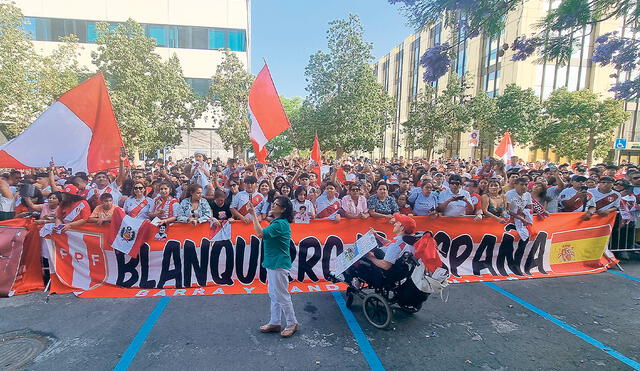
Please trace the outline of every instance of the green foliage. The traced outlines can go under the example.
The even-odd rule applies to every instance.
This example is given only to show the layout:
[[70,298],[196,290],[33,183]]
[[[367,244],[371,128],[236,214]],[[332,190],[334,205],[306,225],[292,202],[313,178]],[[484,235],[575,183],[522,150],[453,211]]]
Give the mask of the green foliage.
[[496,124],[495,118],[498,110],[496,103],[496,99],[489,97],[485,91],[481,90],[476,96],[471,99],[467,106],[470,116],[474,123],[474,129],[479,130],[479,141],[488,145],[493,145],[501,135],[500,129]]
[[[276,160],[283,158],[291,154],[294,149],[292,130],[288,129],[268,142],[266,146],[269,153],[269,159]],[[299,97],[287,98],[283,96],[279,96],[286,114],[291,124],[300,120],[300,110],[302,106],[303,99]]]
[[406,136],[406,146],[409,151],[424,149],[428,158],[443,138],[451,138],[468,129],[468,124],[472,116],[468,106],[460,101],[464,98],[464,93],[468,86],[459,79],[456,74],[451,74],[446,88],[436,96],[435,89],[428,85],[418,95],[407,120],[403,125]]
[[2,131],[9,137],[13,137],[19,134],[36,119],[39,114],[43,111],[63,93],[78,84],[80,77],[87,71],[80,67],[77,61],[78,49],[78,39],[74,36],[66,37],[61,39],[62,44],[48,56],[42,56],[35,53],[32,42],[22,26],[24,18],[19,8],[10,3],[2,2],[0,6],[0,120],[2,124]]
[[[548,12],[535,24],[536,33],[527,36],[535,40],[531,43],[520,44],[523,48],[515,47],[519,44],[514,42],[514,49],[525,51],[526,57],[537,51],[542,60],[557,62],[562,65],[566,64],[573,52],[580,44],[582,38],[576,36],[586,28],[597,27],[602,22],[613,18],[624,19],[627,26],[636,27],[640,13],[640,2],[625,0],[561,0],[558,5]],[[459,43],[466,42],[466,38],[471,38],[481,35],[496,37],[504,31],[507,19],[513,17],[521,17],[522,8],[532,5],[519,0],[474,0],[460,1],[438,0],[387,0],[391,3],[402,3],[404,12],[412,25],[418,30],[443,19],[446,26],[455,29],[464,24],[467,36],[460,39]],[[509,43],[514,40],[505,40]],[[515,58],[520,60],[525,58]]]
[[141,151],[152,151],[165,147],[177,146],[181,141],[181,130],[190,130],[203,112],[203,104],[193,93],[184,79],[178,58],[174,55],[164,62],[154,50],[156,46],[155,40],[146,36],[143,27],[130,19],[114,28],[103,22],[96,23],[98,51],[92,53],[93,62],[105,75],[109,86],[111,98],[123,138],[128,148]]
[[215,74],[212,78],[208,99],[210,105],[217,114],[214,117],[218,126],[218,131],[226,150],[232,149],[234,158],[240,156],[243,150],[251,146],[249,135],[248,96],[254,77],[246,71],[245,67],[235,54],[227,50],[222,61],[218,66]]
[[394,104],[381,85],[376,82],[370,63],[374,57],[371,55],[372,45],[363,40],[363,27],[358,16],[349,14],[348,19],[339,19],[331,22],[327,33],[328,51],[319,51],[312,55],[306,69],[308,96],[301,108],[299,121],[293,123],[292,131],[298,148],[308,148],[312,145],[314,136],[317,132],[322,150],[336,150],[339,156],[343,153],[357,150],[371,151],[381,142],[383,130],[389,123]]
[[558,155],[569,158],[570,160],[585,159],[590,165],[594,157],[603,157],[611,147],[615,129],[629,118],[629,114],[623,110],[622,102],[612,99],[600,100],[600,96],[588,90],[570,92],[563,88],[553,92],[544,105],[551,118],[548,125],[539,134],[537,140],[538,147],[553,149]]
[[496,104],[497,112],[494,118],[494,124],[498,134],[500,135],[506,131],[510,132],[514,144],[525,145],[531,145],[536,135],[542,126],[544,121],[543,108],[533,89],[523,89],[514,84],[509,84],[504,91],[496,100]]

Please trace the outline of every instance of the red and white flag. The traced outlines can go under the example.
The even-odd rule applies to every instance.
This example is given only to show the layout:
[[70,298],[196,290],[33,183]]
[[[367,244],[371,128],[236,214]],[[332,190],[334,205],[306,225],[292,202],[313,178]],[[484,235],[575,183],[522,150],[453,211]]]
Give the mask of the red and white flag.
[[317,166],[322,166],[321,152],[320,151],[319,140],[317,134],[315,136],[311,154],[311,159],[315,162]]
[[216,241],[230,240],[232,236],[231,233],[231,223],[228,221],[220,221],[220,225],[216,225],[212,222],[210,222],[211,233],[212,237],[211,236],[211,241],[215,242]]
[[77,231],[72,230],[62,234],[53,234],[49,237],[43,240],[48,249],[51,262],[50,270],[57,275],[58,279],[68,286],[79,289],[88,290],[96,287],[102,284],[106,279],[108,274],[107,263],[104,251],[101,247],[101,236],[97,234],[87,234]]
[[512,142],[510,134],[508,131],[506,131],[498,146],[495,150],[495,154],[499,157],[506,163],[514,154],[513,142]]
[[123,142],[117,124],[103,75],[99,73],[65,93],[44,112],[21,134],[0,147],[0,168],[46,168],[53,157],[56,164],[76,171],[93,172],[118,167],[120,152]]
[[155,226],[146,220],[136,218],[126,215],[121,208],[115,208],[111,222],[111,235],[110,242],[112,248],[127,254],[133,257],[137,257],[141,246],[146,241],[155,233]]
[[253,83],[249,93],[249,113],[251,122],[250,125],[250,136],[256,157],[260,163],[264,163],[268,153],[265,146],[267,142],[275,137],[290,127],[290,123],[286,115],[267,66],[266,63],[257,76]]

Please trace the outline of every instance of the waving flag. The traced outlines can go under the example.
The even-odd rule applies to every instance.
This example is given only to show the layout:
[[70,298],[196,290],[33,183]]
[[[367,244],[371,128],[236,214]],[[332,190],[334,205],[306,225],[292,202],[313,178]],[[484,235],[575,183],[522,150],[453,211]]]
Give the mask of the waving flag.
[[316,133],[314,140],[313,146],[311,154],[311,159],[315,162],[317,166],[322,166],[322,162],[320,149],[319,142],[317,134]]
[[123,144],[111,104],[103,75],[99,73],[65,93],[44,112],[21,134],[0,147],[0,168],[31,168],[48,167],[52,157],[56,164],[76,171],[93,172],[118,167],[120,151]]
[[253,83],[249,93],[249,113],[251,122],[250,131],[250,136],[254,150],[258,161],[264,163],[268,153],[265,146],[267,142],[275,137],[290,127],[290,123],[285,113],[273,82],[267,65],[265,64]]
[[498,157],[502,158],[505,163],[514,155],[514,150],[513,145],[510,134],[507,130],[504,135],[495,151],[495,153]]
[[136,218],[126,215],[122,209],[118,207],[114,210],[111,223],[110,237],[111,247],[117,250],[127,254],[133,257],[137,257],[139,253],[140,248],[145,241],[150,240],[156,229],[150,221]]

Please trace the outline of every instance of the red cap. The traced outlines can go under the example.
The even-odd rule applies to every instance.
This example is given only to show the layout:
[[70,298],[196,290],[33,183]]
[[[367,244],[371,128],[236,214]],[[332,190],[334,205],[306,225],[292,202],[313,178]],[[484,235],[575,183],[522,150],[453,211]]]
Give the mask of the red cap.
[[68,193],[75,195],[78,195],[79,191],[77,187],[75,185],[71,184],[68,184],[64,186],[63,192]]
[[395,213],[393,216],[394,220],[401,223],[403,227],[406,234],[411,234],[415,233],[416,227],[416,223],[414,219],[408,216],[399,214],[400,213]]

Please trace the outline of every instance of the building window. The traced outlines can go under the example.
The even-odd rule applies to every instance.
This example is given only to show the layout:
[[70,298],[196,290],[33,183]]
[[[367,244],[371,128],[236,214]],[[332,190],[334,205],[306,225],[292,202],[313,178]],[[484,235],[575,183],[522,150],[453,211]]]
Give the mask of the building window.
[[232,51],[237,51],[242,52],[246,51],[246,35],[244,30],[237,30],[235,31],[231,31],[228,33],[229,37],[229,49]]
[[225,33],[221,31],[217,30],[209,30],[209,49],[223,49],[227,47],[227,43],[225,39]]
[[210,79],[198,78],[185,78],[185,80],[195,94],[201,97],[207,96],[209,89]]
[[[183,26],[148,24],[141,24],[145,30],[145,34],[155,40],[158,47],[219,50],[228,48],[232,51],[243,52],[247,51],[247,42],[246,31],[241,29],[229,29]],[[32,40],[41,41],[59,41],[60,37],[72,35],[76,35],[81,43],[95,43],[97,38],[96,25],[97,21],[31,17],[26,17],[23,26],[24,31]],[[120,23],[112,22],[108,28],[113,29]]]
[[147,36],[152,38],[156,40],[157,46],[162,47],[166,47],[168,46],[167,42],[167,38],[166,31],[165,27],[161,25],[148,25],[146,32]]

